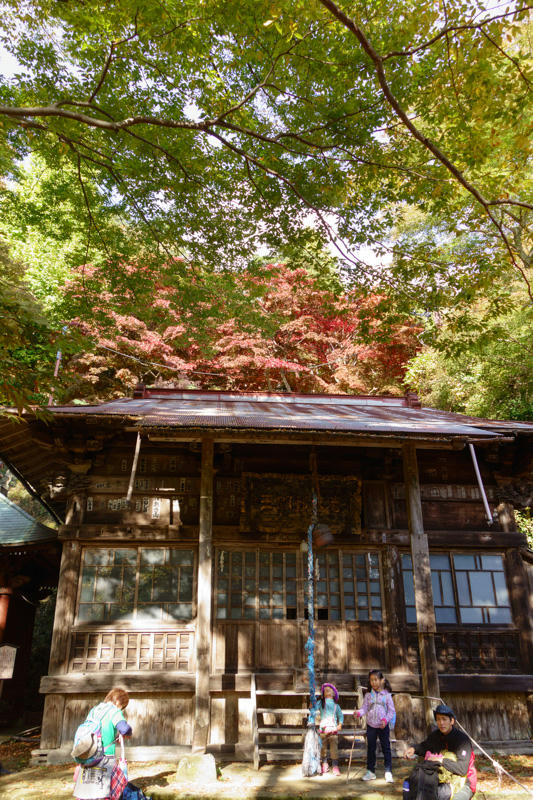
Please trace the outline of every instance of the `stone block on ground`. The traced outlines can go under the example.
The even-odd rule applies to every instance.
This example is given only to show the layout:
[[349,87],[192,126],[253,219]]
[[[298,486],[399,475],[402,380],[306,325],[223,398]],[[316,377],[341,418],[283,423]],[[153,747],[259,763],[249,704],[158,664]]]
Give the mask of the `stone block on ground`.
[[175,779],[177,781],[181,780],[193,783],[203,784],[207,782],[216,782],[217,778],[216,764],[214,756],[211,754],[184,755],[178,762]]

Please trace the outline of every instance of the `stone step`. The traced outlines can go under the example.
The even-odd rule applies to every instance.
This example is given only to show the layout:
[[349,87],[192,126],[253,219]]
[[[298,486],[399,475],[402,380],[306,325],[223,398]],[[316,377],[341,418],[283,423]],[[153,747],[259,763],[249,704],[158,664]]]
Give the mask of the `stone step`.
[[30,766],[39,766],[48,764],[47,758],[48,759],[48,750],[31,750]]

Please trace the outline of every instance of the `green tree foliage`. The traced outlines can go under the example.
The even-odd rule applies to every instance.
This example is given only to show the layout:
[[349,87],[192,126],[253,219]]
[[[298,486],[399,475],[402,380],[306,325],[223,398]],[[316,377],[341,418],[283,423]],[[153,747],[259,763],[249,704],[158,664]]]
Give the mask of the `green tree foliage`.
[[54,343],[55,334],[40,304],[32,294],[25,280],[23,267],[10,257],[5,243],[0,240],[0,362],[2,366],[0,378],[0,405],[13,405],[20,411],[28,402],[45,403],[52,386],[53,365],[55,356]]
[[514,512],[517,525],[519,531],[526,534],[529,548],[533,551],[533,520],[530,507],[526,507],[521,511],[515,510]]
[[434,407],[490,418],[533,419],[533,308],[524,304],[522,296],[516,294],[509,297],[505,308],[491,309],[487,302],[477,302],[471,316],[465,319],[462,314],[450,315],[431,336],[436,345],[424,348],[408,365],[406,383],[418,392],[423,402]]
[[[254,331],[256,355],[268,360],[279,355],[265,339],[267,328],[272,341],[286,321],[264,313],[265,285],[243,287],[235,276],[262,245],[297,270],[303,266],[316,280],[315,288],[341,301],[346,290],[319,240],[333,242],[354,283],[379,297],[379,319],[393,311],[388,330],[409,314],[430,315],[424,341],[435,348],[414,362],[411,379],[440,404],[500,415],[529,415],[529,380],[524,374],[519,391],[503,365],[502,335],[516,335],[516,356],[529,340],[532,281],[531,111],[532,59],[531,7],[521,1],[492,8],[463,0],[441,3],[416,0],[368,3],[326,0],[168,0],[62,3],[44,0],[5,0],[0,39],[21,67],[0,81],[0,168],[8,180],[0,189],[12,254],[25,261],[32,290],[52,315],[55,327],[77,314],[96,342],[109,332],[109,310],[139,319],[149,332],[163,333],[140,305],[119,311],[95,303],[91,275],[59,304],[62,282],[79,263],[106,272],[110,298],[123,287],[143,304],[152,304],[144,285],[155,285],[151,270],[160,269],[159,283],[180,296],[180,319],[205,361],[222,360],[222,326],[238,319],[238,330],[225,330],[226,359],[244,355],[231,343]],[[37,185],[30,186],[20,163],[30,152],[43,173]],[[358,335],[376,331],[374,308],[356,324]],[[383,261],[378,266],[362,261],[360,247],[370,245]],[[182,361],[200,367],[200,355],[186,350]],[[98,392],[115,391],[89,371]],[[303,366],[289,347],[279,358]],[[306,335],[317,335],[311,315],[299,314],[311,326]],[[132,264],[151,264],[144,277]],[[321,232],[305,230],[311,219]],[[438,378],[450,375],[448,388]],[[382,385],[368,380],[356,385]]]
[[[90,249],[105,249],[111,256],[121,251],[113,231],[106,230],[104,210],[111,209],[140,232],[152,256],[179,256],[232,268],[254,253],[258,240],[276,248],[294,238],[310,214],[346,255],[358,279],[374,284],[384,276],[358,261],[357,246],[370,243],[383,254],[390,251],[389,231],[407,202],[433,214],[450,218],[479,237],[473,258],[456,266],[476,283],[478,274],[499,261],[500,269],[515,273],[530,292],[529,274],[520,250],[530,233],[531,185],[526,172],[530,156],[531,38],[529,34],[529,7],[523,1],[489,11],[479,3],[451,0],[445,4],[415,0],[371,3],[324,0],[167,0],[163,6],[156,0],[74,4],[37,0],[5,0],[3,43],[22,65],[17,75],[2,82],[0,100],[5,168],[30,151],[39,154],[55,171],[69,168],[77,177],[76,202]],[[405,266],[395,284],[408,290],[428,265],[428,250],[395,244],[396,263]],[[451,265],[437,257],[433,260],[448,274]]]
[[44,697],[39,692],[41,678],[47,674],[52,636],[57,593],[54,589],[48,597],[40,601],[36,611],[32,642],[31,657],[29,668],[28,681],[25,699],[25,711],[41,711],[44,704]]

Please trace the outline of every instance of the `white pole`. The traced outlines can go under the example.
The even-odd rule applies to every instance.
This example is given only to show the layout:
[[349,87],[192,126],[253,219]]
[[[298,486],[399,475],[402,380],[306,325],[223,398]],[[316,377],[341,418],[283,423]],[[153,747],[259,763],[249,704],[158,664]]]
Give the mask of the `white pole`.
[[469,448],[477,480],[484,506],[488,524],[493,525],[493,518],[488,503],[481,475],[478,464],[474,447],[472,443],[469,443]]
[[136,472],[139,454],[141,443],[141,436],[138,430],[136,444],[133,461],[129,484],[126,496],[126,500],[129,502],[131,499]]

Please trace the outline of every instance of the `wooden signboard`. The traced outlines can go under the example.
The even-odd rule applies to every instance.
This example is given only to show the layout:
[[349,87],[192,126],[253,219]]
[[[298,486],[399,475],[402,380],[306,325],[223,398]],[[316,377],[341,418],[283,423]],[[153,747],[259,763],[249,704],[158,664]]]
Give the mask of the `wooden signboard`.
[[[244,530],[259,534],[271,534],[287,532],[296,533],[305,533],[310,522],[312,502],[312,483],[309,475],[294,474],[254,473],[243,473],[244,484],[243,503],[240,527]],[[359,534],[361,529],[361,480],[354,476],[320,476],[319,482],[320,492],[318,514],[319,522],[328,525],[333,534]]]
[[5,644],[0,646],[0,680],[11,679],[13,676],[15,660],[17,649],[18,648],[15,646]]

